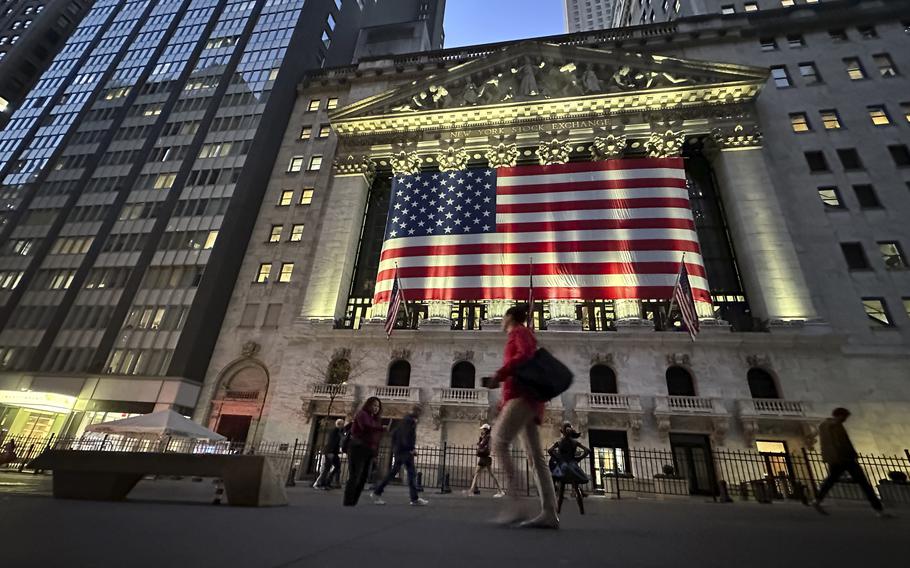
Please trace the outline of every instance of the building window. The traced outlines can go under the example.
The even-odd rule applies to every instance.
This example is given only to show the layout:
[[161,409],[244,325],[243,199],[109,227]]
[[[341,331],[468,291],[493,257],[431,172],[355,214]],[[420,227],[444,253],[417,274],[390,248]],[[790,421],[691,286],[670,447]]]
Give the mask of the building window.
[[244,307],[239,325],[239,327],[254,327],[258,314],[259,303],[247,303]]
[[590,383],[590,393],[603,393],[612,394],[618,392],[616,375],[613,369],[606,365],[600,364],[593,365],[589,371]]
[[320,169],[323,159],[322,155],[315,155],[310,158],[310,160],[306,171],[317,171]]
[[897,167],[905,167],[910,166],[910,151],[907,146],[902,144],[900,145],[891,145],[887,147]]
[[903,115],[905,120],[910,124],[910,102],[903,102],[905,103],[900,103],[901,111]]
[[318,138],[326,138],[330,135],[331,131],[331,127],[328,125],[321,125],[319,129],[318,136]]
[[280,195],[277,205],[280,206],[289,206],[293,203],[294,190],[283,190]]
[[318,99],[311,99],[309,102],[307,109],[310,112],[318,111],[320,107],[320,102],[322,102]]
[[280,242],[282,233],[283,225],[272,225],[269,235],[268,240],[269,243],[276,243]]
[[666,378],[668,393],[671,396],[696,396],[694,382],[690,373],[684,368],[677,366],[671,366],[666,371]]
[[791,86],[789,74],[784,66],[779,66],[775,67],[771,67],[771,76],[777,88],[787,88]]
[[857,29],[862,39],[874,39],[878,38],[877,32],[874,26],[858,26]]
[[758,5],[754,2],[748,2],[744,4],[744,10],[747,12],[754,12],[759,10],[759,9]]
[[884,264],[888,270],[898,270],[907,268],[907,265],[898,242],[877,242]]
[[905,313],[907,314],[908,318],[910,318],[910,298],[904,297],[902,300],[904,308]]
[[823,81],[814,62],[805,62],[798,65],[800,74],[803,78],[804,84],[809,85],[814,85],[821,84]]
[[840,129],[842,127],[838,113],[836,109],[819,110],[823,124],[826,130]]
[[332,110],[337,108],[338,107],[339,99],[337,98],[328,98],[327,103],[327,110]]
[[872,209],[881,208],[882,206],[872,185],[866,184],[853,185],[853,189],[861,208],[866,209]]
[[289,239],[290,242],[297,242],[301,241],[304,229],[304,224],[293,224],[291,232]]
[[291,281],[291,279],[294,267],[294,263],[282,263],[281,266],[279,275],[278,282],[282,283],[286,283]]
[[880,75],[885,78],[889,78],[897,76],[898,72],[891,58],[888,54],[874,54],[873,59],[874,63],[879,71]]
[[767,52],[770,51],[774,51],[778,49],[777,43],[773,37],[766,38],[761,38],[760,41],[761,51]]
[[262,263],[259,267],[255,280],[256,283],[268,283],[271,271],[272,265],[271,263]]
[[312,126],[307,125],[302,127],[301,130],[299,138],[302,140],[308,139],[311,137],[312,133]]
[[792,49],[805,47],[805,41],[803,36],[799,34],[787,35],[788,47]]
[[290,159],[287,171],[289,173],[295,173],[301,171],[304,163],[304,156],[295,156]]
[[781,0],[781,6],[784,7],[791,7],[795,5],[795,0]]
[[153,185],[154,189],[167,189],[171,188],[176,178],[176,174],[171,173],[169,174],[160,174],[156,177]]
[[862,80],[868,78],[859,59],[854,57],[849,58],[844,58],[843,60],[848,77],[852,80]]
[[283,304],[279,303],[269,303],[266,309],[265,316],[263,322],[262,327],[266,327],[277,328],[279,323],[281,313]]
[[757,368],[750,368],[747,373],[747,380],[750,391],[751,397],[755,399],[776,399],[780,398],[776,383],[772,375],[763,369]]
[[311,204],[313,196],[314,189],[310,188],[302,191],[301,197],[299,203],[301,205],[307,205]]
[[837,43],[844,42],[848,41],[848,37],[844,29],[836,29],[828,31],[829,37],[833,42]]
[[723,15],[727,15],[734,14],[735,12],[735,6],[731,5],[723,5],[725,6],[721,6],[721,12]]
[[875,325],[889,327],[893,325],[888,314],[884,298],[863,298],[862,301],[865,312],[867,316]]
[[818,193],[819,197],[826,208],[827,209],[843,209],[844,206],[840,196],[838,188],[834,186],[827,186],[825,187],[818,187]]
[[387,382],[388,386],[396,386],[405,387],[409,386],[410,379],[411,367],[407,361],[398,359],[390,365],[387,378]]
[[866,107],[872,123],[877,126],[886,126],[892,124],[884,105],[871,105]]
[[810,172],[816,173],[817,172],[826,172],[830,170],[823,152],[819,151],[809,151],[804,153]]
[[467,361],[459,361],[453,365],[451,372],[450,383],[451,388],[471,389],[475,388],[475,383],[476,371],[474,365]]
[[871,267],[863,249],[861,243],[855,242],[849,243],[841,243],[842,252],[848,267],[851,270],[869,270]]
[[793,131],[798,133],[812,131],[806,114],[802,112],[798,113],[790,113],[790,118],[791,126]]
[[212,249],[214,246],[218,236],[218,230],[214,231],[209,231],[207,235],[205,241],[203,245],[203,249]]
[[857,150],[850,148],[838,149],[836,151],[844,169],[845,170],[859,170],[863,169],[863,165]]

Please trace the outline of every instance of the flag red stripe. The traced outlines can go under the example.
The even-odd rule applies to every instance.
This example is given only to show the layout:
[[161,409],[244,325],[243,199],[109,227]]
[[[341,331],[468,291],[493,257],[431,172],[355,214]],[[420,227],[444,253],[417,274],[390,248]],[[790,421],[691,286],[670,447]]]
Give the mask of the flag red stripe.
[[553,165],[526,165],[497,168],[497,176],[512,176],[569,173],[593,171],[664,168],[677,168],[682,169],[684,165],[682,158],[628,158],[602,161],[578,162]]
[[497,223],[496,230],[500,232],[518,233],[529,232],[543,232],[547,231],[554,232],[578,230],[616,230],[639,229],[674,229],[695,230],[695,223],[689,219],[657,218],[642,218],[640,219],[596,219],[565,221],[558,221],[511,223]]
[[667,208],[681,208],[690,211],[690,201],[686,198],[631,198],[629,199],[591,200],[579,201],[549,202],[535,203],[497,204],[496,213],[518,213],[583,210],[620,209]]
[[[535,276],[554,275],[636,274],[672,274],[677,270],[678,262],[634,262],[630,263],[607,262],[603,263],[535,263],[532,268]],[[400,278],[448,277],[471,276],[528,276],[528,264],[484,265],[468,265],[420,266],[398,268]],[[704,268],[700,265],[686,263],[692,275],[707,277]],[[377,280],[381,281],[394,277],[395,269],[379,271]]]
[[[672,292],[672,286],[640,286],[618,287],[589,287],[567,288],[534,287],[535,299],[563,298],[584,299],[621,299],[632,298],[655,299],[666,299]],[[460,288],[455,289],[439,288],[408,288],[407,292],[411,297],[426,300],[461,300],[508,299],[523,298],[528,292],[528,285],[518,287]],[[695,297],[702,301],[710,301],[710,292],[700,289],[693,289]],[[374,303],[387,301],[392,291],[385,291],[375,294]]]
[[[384,250],[380,260],[416,256],[462,255],[467,254],[522,254],[551,252],[616,251],[679,251],[701,253],[697,242],[685,240],[661,239],[620,240],[581,241],[553,241],[518,243],[481,243],[406,247]],[[412,295],[409,289],[412,298],[420,298]]]
[[686,180],[678,178],[640,178],[638,179],[594,180],[559,182],[555,183],[502,186],[497,187],[497,195],[513,195],[535,193],[554,193],[576,191],[633,189],[644,188],[659,188],[666,187],[683,189],[687,187]]

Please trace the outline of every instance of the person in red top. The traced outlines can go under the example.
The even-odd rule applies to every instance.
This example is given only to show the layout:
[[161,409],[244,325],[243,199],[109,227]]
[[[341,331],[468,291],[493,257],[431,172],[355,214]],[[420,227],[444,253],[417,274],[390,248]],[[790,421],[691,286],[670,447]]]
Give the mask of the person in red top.
[[524,392],[514,376],[517,368],[533,357],[537,348],[535,336],[525,325],[528,315],[528,308],[524,304],[509,308],[503,320],[503,330],[509,334],[504,352],[503,366],[497,371],[491,382],[491,386],[502,385],[500,412],[493,434],[493,452],[505,469],[508,500],[509,504],[498,520],[505,525],[521,520],[524,516],[519,504],[515,483],[515,467],[510,454],[510,446],[519,434],[523,435],[526,452],[532,463],[541,504],[541,512],[535,517],[520,523],[520,527],[537,528],[558,528],[559,521],[556,509],[556,496],[541,443],[538,425],[542,423],[545,403]]
[[344,506],[356,506],[369,474],[370,466],[377,453],[383,432],[383,428],[381,420],[381,401],[376,397],[369,397],[355,416],[351,431],[350,447],[348,448],[349,468],[349,476],[345,486],[343,502]]

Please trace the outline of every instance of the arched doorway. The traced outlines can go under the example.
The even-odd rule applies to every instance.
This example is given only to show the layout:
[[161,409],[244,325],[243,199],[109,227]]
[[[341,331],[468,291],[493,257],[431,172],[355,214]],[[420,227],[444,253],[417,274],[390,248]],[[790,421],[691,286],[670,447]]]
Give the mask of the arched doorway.
[[591,367],[589,375],[590,377],[590,393],[618,393],[616,373],[609,366],[601,364],[597,364]]
[[409,362],[402,360],[396,360],[390,365],[388,373],[387,382],[387,386],[398,386],[402,387],[409,386],[411,369]]
[[750,368],[747,373],[747,380],[752,398],[771,399],[775,399],[780,398],[776,383],[772,375],[763,369],[759,368]]
[[667,389],[670,396],[696,396],[694,382],[691,374],[685,368],[678,366],[672,366],[667,369],[666,374]]
[[212,411],[209,422],[209,427],[227,438],[232,444],[241,445],[245,444],[260,419],[269,383],[268,373],[264,366],[255,361],[245,360],[228,367],[223,373],[215,398],[212,402]]
[[467,361],[461,361],[454,364],[451,371],[451,379],[450,386],[453,388],[462,388],[471,389],[475,388],[475,379],[476,373],[474,365]]

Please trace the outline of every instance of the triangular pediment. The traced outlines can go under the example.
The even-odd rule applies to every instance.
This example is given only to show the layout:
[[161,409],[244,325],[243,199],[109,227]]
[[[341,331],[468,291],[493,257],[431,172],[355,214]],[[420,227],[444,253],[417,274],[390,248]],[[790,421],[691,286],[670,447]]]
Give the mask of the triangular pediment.
[[339,109],[331,115],[332,122],[342,134],[360,120],[381,118],[382,122],[392,126],[398,117],[403,125],[411,124],[415,115],[427,115],[506,106],[539,106],[547,103],[560,104],[608,99],[627,99],[632,95],[653,95],[665,101],[683,100],[672,96],[660,98],[661,94],[702,93],[687,100],[696,100],[702,95],[709,100],[718,96],[717,87],[730,87],[726,99],[713,102],[738,102],[755,96],[767,79],[768,69],[740,65],[689,60],[668,57],[535,42],[523,42],[449,68],[421,79]]

